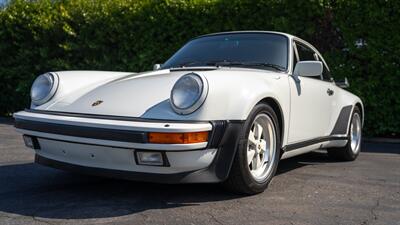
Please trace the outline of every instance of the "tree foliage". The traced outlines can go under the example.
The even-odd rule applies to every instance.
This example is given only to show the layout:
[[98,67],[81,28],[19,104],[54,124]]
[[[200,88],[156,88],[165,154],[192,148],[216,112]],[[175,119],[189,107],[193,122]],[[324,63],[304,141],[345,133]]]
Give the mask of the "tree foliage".
[[256,1],[246,0],[113,0],[40,0],[34,1],[12,0],[0,10],[0,114],[6,115],[28,106],[30,85],[37,75],[49,71],[86,69],[97,70],[140,71],[149,70],[152,64],[164,61],[189,39],[199,35],[214,32],[237,30],[272,30],[290,33],[309,41],[319,49],[325,57],[336,79],[348,77],[351,84],[350,90],[361,97],[365,104],[366,120],[366,130],[369,135],[386,135],[400,132],[400,102],[399,98],[400,80],[400,1],[394,0],[314,0],[304,1],[272,0]]

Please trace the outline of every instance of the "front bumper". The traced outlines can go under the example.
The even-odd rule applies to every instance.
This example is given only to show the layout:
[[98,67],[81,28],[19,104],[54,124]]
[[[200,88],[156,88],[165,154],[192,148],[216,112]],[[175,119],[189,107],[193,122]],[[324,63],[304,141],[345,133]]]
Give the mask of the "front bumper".
[[[213,121],[203,122],[143,120],[143,119],[112,116],[104,116],[32,110],[26,110],[14,114],[15,120],[15,126],[20,133],[33,137],[39,147],[35,150],[37,163],[61,169],[72,170],[76,172],[129,179],[156,182],[179,183],[204,182],[221,182],[227,178],[234,156],[238,142],[238,137],[242,127],[243,121]],[[209,131],[209,137],[208,142],[192,144],[155,144],[147,143],[147,132],[197,132],[200,131]],[[168,166],[155,166],[137,165],[135,151],[144,151],[162,151],[168,160]]]

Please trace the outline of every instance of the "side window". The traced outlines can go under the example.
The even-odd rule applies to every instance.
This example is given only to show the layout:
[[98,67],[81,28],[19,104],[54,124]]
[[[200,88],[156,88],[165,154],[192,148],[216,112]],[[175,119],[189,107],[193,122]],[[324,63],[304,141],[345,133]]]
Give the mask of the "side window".
[[[313,61],[318,60],[317,58],[317,54],[310,48],[298,42],[295,42],[296,45],[299,58],[299,61]],[[311,78],[320,79],[322,78],[319,76],[311,77]]]

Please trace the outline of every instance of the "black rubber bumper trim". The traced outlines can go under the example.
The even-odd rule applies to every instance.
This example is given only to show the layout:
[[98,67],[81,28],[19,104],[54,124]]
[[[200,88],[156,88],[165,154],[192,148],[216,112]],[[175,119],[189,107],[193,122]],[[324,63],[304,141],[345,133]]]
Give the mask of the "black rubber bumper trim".
[[227,121],[211,121],[212,127],[212,131],[209,136],[209,139],[207,148],[218,148],[225,131],[227,125]]
[[106,115],[92,114],[82,113],[66,112],[56,111],[44,110],[28,109],[23,110],[26,112],[39,114],[50,115],[60,116],[75,117],[94,119],[119,120],[120,121],[145,122],[149,122],[168,123],[199,123],[210,122],[208,121],[202,121],[198,120],[194,121],[190,120],[174,120],[154,119],[144,118],[134,117],[122,116]]
[[[37,155],[35,157],[35,162],[44,165],[60,169],[86,174],[109,177],[141,181],[163,183],[217,183],[226,180],[229,174],[239,142],[239,136],[242,131],[244,121],[226,121],[217,123],[221,124],[216,126],[219,133],[212,133],[213,137],[210,142],[210,147],[214,147],[218,149],[214,159],[210,166],[204,169],[194,171],[190,171],[182,173],[168,174],[159,174],[136,172],[115,170],[82,166],[58,161],[50,159]],[[222,131],[221,139],[218,137]]]
[[[71,136],[118,141],[141,143],[147,143],[147,132],[121,130],[101,128],[96,128],[81,126],[52,123],[27,120],[16,118],[15,123],[16,128],[41,132]],[[27,112],[50,115],[65,116],[70,116],[84,118],[89,118],[106,119],[126,121],[138,121],[137,118],[115,116],[93,115],[81,114],[39,110],[34,110],[26,109]],[[212,124],[212,129],[209,133],[209,138],[207,148],[218,148],[227,126],[228,121],[222,120],[217,120],[213,121],[206,121]],[[172,122],[199,123],[204,123],[205,121],[174,121]],[[230,120],[229,123],[241,123],[241,120]],[[156,120],[150,120],[144,119],[140,122],[153,122]],[[173,121],[161,121],[166,123],[166,124]]]
[[126,142],[143,143],[147,143],[147,133],[143,132],[136,131],[122,130],[103,128],[99,128],[82,126],[69,125],[53,123],[43,122],[28,120],[21,119],[15,118],[15,127],[19,129],[23,129],[28,130],[48,133],[78,137],[98,139],[116,141]]
[[226,121],[224,130],[223,135],[218,145],[218,150],[216,155],[213,161],[209,167],[201,170],[195,171],[187,175],[181,182],[190,183],[210,183],[208,182],[214,183],[221,182],[227,179],[238,147],[241,140],[239,139],[240,135],[243,130],[244,121],[238,120]]

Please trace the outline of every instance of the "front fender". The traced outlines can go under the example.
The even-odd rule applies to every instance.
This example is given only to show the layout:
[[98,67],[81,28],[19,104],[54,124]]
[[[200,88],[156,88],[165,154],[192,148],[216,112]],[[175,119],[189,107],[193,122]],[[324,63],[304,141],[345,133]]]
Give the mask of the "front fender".
[[[229,73],[225,71],[215,71],[202,74],[207,78],[209,88],[208,95],[203,105],[198,110],[191,114],[187,115],[179,115],[174,112],[170,106],[169,99],[158,103],[146,111],[141,117],[144,118],[161,119],[176,120],[198,120],[202,121],[217,120],[245,120],[254,106],[263,99],[269,97],[275,99],[280,105],[285,117],[288,117],[290,96],[289,95],[288,76],[284,74],[280,74],[268,72],[252,72],[230,71]],[[220,74],[215,74],[217,72]]]

